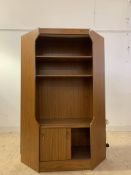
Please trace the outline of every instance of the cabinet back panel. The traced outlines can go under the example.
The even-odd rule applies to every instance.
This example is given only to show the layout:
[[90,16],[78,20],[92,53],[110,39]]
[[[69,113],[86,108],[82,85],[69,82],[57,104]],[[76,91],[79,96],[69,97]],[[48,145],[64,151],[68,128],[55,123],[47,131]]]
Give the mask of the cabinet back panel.
[[59,75],[70,75],[85,74],[85,75],[88,74],[92,74],[92,60],[85,62],[41,62],[43,63],[39,62],[37,64],[37,74],[50,75],[54,75],[52,74]]
[[72,139],[71,143],[72,141],[72,146],[88,146],[86,145],[90,146],[90,128],[73,128],[72,130],[71,128]]
[[91,55],[92,49],[92,44],[91,39],[87,37],[88,38],[80,38],[74,37],[76,38],[64,37],[40,37],[37,39],[36,46],[36,54],[39,55],[49,56],[54,55],[87,55]]
[[39,117],[37,118],[44,119],[53,119],[72,118],[92,118],[92,79],[76,78],[71,79],[67,79],[61,78],[63,79],[55,78],[56,79],[50,78],[51,79],[46,78],[45,79],[37,80],[37,103],[38,101],[37,108],[37,115],[39,115]]

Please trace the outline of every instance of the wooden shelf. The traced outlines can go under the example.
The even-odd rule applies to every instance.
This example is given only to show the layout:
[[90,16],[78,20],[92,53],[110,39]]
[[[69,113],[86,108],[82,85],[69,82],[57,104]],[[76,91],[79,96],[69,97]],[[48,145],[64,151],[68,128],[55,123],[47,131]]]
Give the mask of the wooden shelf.
[[37,78],[88,78],[92,77],[92,75],[36,75]]
[[92,56],[91,55],[87,56],[88,55],[83,56],[82,54],[82,56],[78,55],[49,55],[51,56],[47,55],[37,55],[36,58],[92,58]]
[[68,118],[70,119],[50,119],[52,120],[47,119],[43,119],[39,121],[42,128],[59,128],[63,127],[70,128],[88,128],[90,127],[91,119],[83,119],[85,118],[81,119],[83,118],[77,119],[72,119]]
[[41,61],[76,61],[74,62],[79,61],[87,61],[93,58],[92,57],[91,55],[87,56],[79,56],[75,55],[77,56],[72,55],[68,56],[69,55],[49,55],[51,56],[47,55],[48,56],[37,55],[36,58],[36,60]]

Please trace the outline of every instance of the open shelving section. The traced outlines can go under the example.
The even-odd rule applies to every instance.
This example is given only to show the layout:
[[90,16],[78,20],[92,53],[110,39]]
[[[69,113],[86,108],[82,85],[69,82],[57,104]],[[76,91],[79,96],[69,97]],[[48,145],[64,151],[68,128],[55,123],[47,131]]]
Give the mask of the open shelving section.
[[[38,39],[36,43],[36,72],[37,84],[36,86],[38,91],[37,94],[37,101],[39,105],[37,108],[38,114],[38,120],[40,123],[41,128],[41,132],[44,133],[44,140],[40,139],[40,148],[41,154],[40,159],[43,163],[43,161],[59,160],[59,161],[68,159],[72,160],[76,160],[82,158],[86,159],[90,159],[90,144],[86,142],[90,140],[89,128],[91,123],[92,113],[92,72],[92,43],[89,37],[72,36],[68,37],[48,35],[49,36],[43,36]],[[61,146],[62,142],[58,138],[60,133],[58,132],[63,132],[64,141],[66,145],[68,142],[68,150],[63,152],[60,151],[64,149],[64,146]],[[56,145],[62,148],[56,151],[59,153],[54,156],[53,149],[47,146],[52,143]],[[67,131],[69,136],[67,138]],[[52,138],[50,141],[49,137]],[[58,154],[61,155],[59,158]],[[48,153],[52,152],[52,154]]]
[[[23,88],[25,84],[25,88],[23,91],[22,103],[23,107],[21,132],[24,133],[24,130],[31,126],[30,130],[28,130],[28,138],[25,138],[24,134],[21,135],[22,161],[38,171],[74,170],[81,169],[92,169],[105,158],[105,136],[104,101],[104,81],[103,77],[104,73],[103,50],[103,38],[94,32],[89,30],[67,29],[40,29],[35,33],[27,34],[27,39],[23,38],[23,58],[27,61],[23,61],[23,65],[22,70],[28,71],[27,76],[23,73],[24,80],[27,80],[21,83]],[[27,152],[28,161],[25,156],[25,147],[22,145],[30,139],[33,147],[29,146],[32,151],[30,155]],[[26,59],[26,53],[30,45],[31,51],[28,55],[29,60]],[[34,37],[34,43],[30,43],[32,37]],[[28,120],[28,116],[32,116],[32,122],[30,117]],[[26,100],[27,107],[23,102]],[[28,159],[29,160],[33,163],[29,164]]]

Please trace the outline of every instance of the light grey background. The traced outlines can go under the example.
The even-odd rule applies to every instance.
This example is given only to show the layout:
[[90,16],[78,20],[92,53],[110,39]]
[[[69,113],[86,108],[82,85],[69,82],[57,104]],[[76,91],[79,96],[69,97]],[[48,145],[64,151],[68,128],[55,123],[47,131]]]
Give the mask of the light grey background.
[[33,29],[40,27],[45,27],[75,28],[90,28],[95,30],[105,37],[105,66],[106,88],[106,117],[109,121],[108,130],[131,130],[131,1],[129,0],[4,0],[0,0],[0,72],[0,130],[15,130],[19,128],[20,118],[20,66],[21,52],[20,54],[21,45],[20,41],[21,35]]

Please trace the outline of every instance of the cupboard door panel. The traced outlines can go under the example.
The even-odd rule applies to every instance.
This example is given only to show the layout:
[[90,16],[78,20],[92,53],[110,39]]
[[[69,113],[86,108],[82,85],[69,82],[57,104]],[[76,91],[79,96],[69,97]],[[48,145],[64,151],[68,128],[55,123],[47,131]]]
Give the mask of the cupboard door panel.
[[70,129],[62,128],[52,128],[50,129],[41,129],[40,142],[40,161],[60,160],[66,160],[71,158],[70,149],[71,149],[71,145],[70,140],[71,140],[70,133]]

